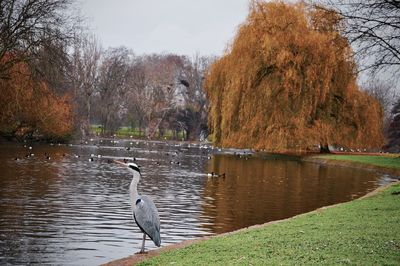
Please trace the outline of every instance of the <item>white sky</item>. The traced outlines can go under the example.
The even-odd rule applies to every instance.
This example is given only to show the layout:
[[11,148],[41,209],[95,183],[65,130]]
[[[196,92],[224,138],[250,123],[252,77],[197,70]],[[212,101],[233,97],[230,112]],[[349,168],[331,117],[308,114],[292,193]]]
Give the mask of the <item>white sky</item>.
[[248,11],[248,0],[79,0],[78,4],[84,16],[88,18],[89,27],[94,32],[101,42],[104,48],[112,47],[125,46],[132,49],[136,54],[169,52],[191,56],[198,52],[202,55],[221,55],[228,44],[235,35],[238,25],[245,21]]

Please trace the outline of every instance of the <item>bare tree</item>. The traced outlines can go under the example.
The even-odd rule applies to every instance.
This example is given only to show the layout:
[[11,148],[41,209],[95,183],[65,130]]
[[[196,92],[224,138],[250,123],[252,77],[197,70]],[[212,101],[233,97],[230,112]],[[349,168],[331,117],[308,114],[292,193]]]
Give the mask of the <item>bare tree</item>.
[[103,133],[112,133],[117,129],[122,120],[123,113],[126,112],[126,96],[129,89],[128,82],[130,72],[131,52],[127,49],[123,47],[111,48],[106,51],[100,69],[100,75],[99,82],[97,89],[99,100],[102,127]]
[[128,83],[129,89],[127,97],[128,101],[127,103],[128,113],[128,121],[132,128],[136,122],[140,132],[140,134],[146,125],[147,127],[146,111],[146,107],[148,104],[145,91],[148,85],[148,79],[146,75],[143,57],[134,57],[130,70],[130,78],[128,79]]
[[192,105],[205,105],[206,101],[205,94],[203,88],[203,84],[204,76],[208,68],[215,59],[212,57],[200,56],[197,52],[191,59],[187,59],[184,70],[183,71],[183,75],[181,80],[182,84],[186,86],[185,102]]
[[138,71],[135,75],[134,87],[136,102],[140,101],[139,105],[144,116],[146,118],[147,132],[148,137],[152,138],[155,134],[166,117],[171,113],[171,109],[175,108],[177,103],[176,101],[178,92],[177,89],[177,77],[179,76],[183,66],[183,61],[181,56],[169,54],[165,55],[154,55],[145,56],[140,59],[137,68]]
[[[30,62],[33,58],[37,58],[39,52],[46,48],[48,53],[51,53],[53,47],[60,47],[60,45],[47,45],[53,43],[57,44],[66,43],[73,38],[73,26],[71,17],[68,11],[71,4],[71,0],[0,0],[0,7],[0,78],[8,78],[7,72],[15,63],[23,61]],[[56,49],[53,56],[57,56],[60,50]]]
[[326,2],[329,8],[336,10],[343,18],[345,23],[344,32],[349,39],[356,52],[356,56],[360,61],[360,71],[367,70],[374,74],[381,72],[386,72],[385,75],[389,72],[393,78],[399,78],[398,74],[400,70],[400,2],[391,0],[330,0],[321,2]]
[[87,135],[90,133],[91,111],[91,102],[99,80],[99,68],[102,50],[95,36],[91,35],[80,35],[84,37],[77,38],[74,44],[74,49],[71,58],[71,66],[70,77],[77,105],[76,109],[78,113],[78,121],[81,126],[82,135]]
[[153,58],[156,56],[154,55],[150,57],[146,56],[135,57],[133,61],[130,69],[130,73],[128,81],[129,90],[127,95],[128,101],[128,111],[131,118],[136,118],[141,131],[144,127],[148,127],[154,115],[156,106],[156,94],[157,88],[154,88],[154,84],[158,84],[151,75],[151,69],[152,69],[149,65],[149,58]]
[[65,43],[55,43],[51,42],[44,45],[37,53],[37,57],[31,60],[31,66],[33,77],[36,80],[44,81],[51,90],[59,95],[71,92],[71,88],[70,83],[69,74],[68,70],[70,65],[70,58],[67,52],[68,48]]
[[181,122],[187,133],[187,138],[191,140],[197,140],[202,132],[207,130],[207,102],[203,86],[204,77],[209,67],[216,58],[201,56],[199,54],[195,54],[192,59],[187,61],[182,75],[180,81],[186,88],[184,95],[185,101],[185,107],[178,113],[177,117]]
[[166,129],[171,129],[175,131],[179,131],[184,130],[191,133],[186,135],[191,139],[195,139],[199,136],[199,132],[207,127],[207,110],[206,101],[202,85],[205,72],[211,60],[205,57],[195,56],[192,62],[188,57],[171,54],[162,55],[152,54],[133,58],[130,65],[126,81],[127,91],[125,105],[126,111],[125,122],[127,119],[132,127],[136,122],[140,129],[147,128],[146,136],[150,138],[154,137],[157,132],[162,136]]
[[392,117],[388,129],[387,137],[388,141],[388,143],[385,147],[387,151],[394,152],[400,152],[400,97],[398,97],[391,111]]
[[395,99],[397,99],[397,92],[395,89],[395,87],[391,82],[379,80],[374,80],[364,85],[364,88],[369,94],[375,98],[380,102],[384,112],[384,117],[387,121],[390,117],[391,112],[394,102]]

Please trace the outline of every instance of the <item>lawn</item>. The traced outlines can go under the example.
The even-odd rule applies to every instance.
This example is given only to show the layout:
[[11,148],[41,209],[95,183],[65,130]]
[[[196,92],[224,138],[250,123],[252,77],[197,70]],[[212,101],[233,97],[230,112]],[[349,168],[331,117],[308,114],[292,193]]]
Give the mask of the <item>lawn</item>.
[[249,229],[232,234],[213,238],[184,248],[162,253],[161,255],[145,261],[138,265],[295,265],[342,265],[346,264],[355,265],[400,265],[400,184],[398,183],[375,195],[332,207],[321,209],[311,213],[301,215],[288,220],[254,229]]
[[384,167],[391,168],[400,169],[400,156],[399,154],[393,155],[342,155],[328,154],[326,155],[321,155],[313,156],[313,158],[327,159],[331,160],[348,161],[367,164]]
[[[146,133],[144,131],[140,131],[138,127],[133,128],[129,127],[120,127],[115,133],[117,137],[124,138],[132,136],[133,138],[137,139],[144,138],[146,137]],[[170,140],[174,139],[174,132],[171,130],[165,130],[165,131],[161,137],[158,130],[156,133],[154,137],[162,139]],[[91,125],[91,129],[92,133],[97,135],[101,134],[101,127],[98,125]],[[181,131],[177,133],[177,139],[180,140],[184,137],[184,133]]]

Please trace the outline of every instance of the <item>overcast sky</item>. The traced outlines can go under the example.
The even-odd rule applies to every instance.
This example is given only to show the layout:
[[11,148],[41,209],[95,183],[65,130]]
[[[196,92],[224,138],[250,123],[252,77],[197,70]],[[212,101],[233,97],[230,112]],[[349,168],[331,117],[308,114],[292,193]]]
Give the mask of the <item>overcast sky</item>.
[[101,41],[104,48],[121,46],[122,45],[132,49],[137,54],[170,52],[190,56],[198,52],[203,55],[221,55],[229,42],[234,36],[239,24],[245,21],[248,11],[248,0],[79,0],[78,4],[84,16],[88,18],[88,23],[91,29]]

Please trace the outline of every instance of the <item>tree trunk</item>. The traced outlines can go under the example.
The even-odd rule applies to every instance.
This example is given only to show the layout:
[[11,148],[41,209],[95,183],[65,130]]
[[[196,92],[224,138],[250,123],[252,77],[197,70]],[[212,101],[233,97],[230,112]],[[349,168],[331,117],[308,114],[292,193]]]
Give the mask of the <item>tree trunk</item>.
[[327,144],[322,144],[321,142],[320,147],[320,153],[326,153],[324,154],[328,153],[331,153],[329,149],[329,145]]
[[86,102],[87,108],[87,112],[85,124],[86,124],[85,127],[85,132],[86,130],[85,135],[88,136],[89,136],[91,132],[90,117],[91,107],[90,103],[90,99],[87,99],[87,104]]

